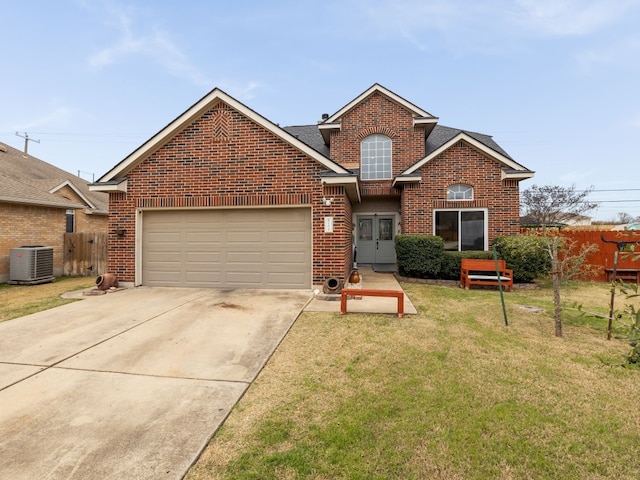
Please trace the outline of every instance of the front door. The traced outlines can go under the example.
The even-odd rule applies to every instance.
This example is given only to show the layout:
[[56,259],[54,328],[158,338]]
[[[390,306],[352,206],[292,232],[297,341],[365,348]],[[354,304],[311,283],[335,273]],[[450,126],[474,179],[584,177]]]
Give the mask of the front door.
[[395,219],[393,215],[388,216],[380,215],[358,216],[356,243],[357,252],[356,255],[356,262],[364,264],[395,264],[396,262],[394,238],[395,240]]

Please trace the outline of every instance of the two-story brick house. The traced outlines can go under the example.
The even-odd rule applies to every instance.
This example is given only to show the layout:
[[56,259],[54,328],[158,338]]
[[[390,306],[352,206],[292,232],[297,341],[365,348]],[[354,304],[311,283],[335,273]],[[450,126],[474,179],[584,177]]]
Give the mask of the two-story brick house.
[[331,277],[347,278],[356,259],[359,264],[395,264],[394,238],[399,233],[423,233],[443,236],[448,250],[485,250],[494,237],[519,232],[519,181],[532,177],[534,173],[513,160],[490,136],[438,125],[438,119],[377,83],[332,115],[325,114],[318,124],[281,128],[220,90],[213,90],[100,178],[91,188],[110,193],[109,271],[116,273],[120,280],[134,285],[278,288],[309,288]]

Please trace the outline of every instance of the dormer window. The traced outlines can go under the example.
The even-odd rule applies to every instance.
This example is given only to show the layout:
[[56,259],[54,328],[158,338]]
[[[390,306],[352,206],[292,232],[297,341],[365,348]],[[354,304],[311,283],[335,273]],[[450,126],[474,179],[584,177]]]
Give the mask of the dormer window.
[[378,134],[374,134],[363,139],[361,143],[361,180],[383,180],[392,178],[392,158],[391,151],[392,143],[390,138],[384,135]]
[[473,200],[473,187],[463,184],[457,184],[455,185],[451,185],[447,190],[447,200]]

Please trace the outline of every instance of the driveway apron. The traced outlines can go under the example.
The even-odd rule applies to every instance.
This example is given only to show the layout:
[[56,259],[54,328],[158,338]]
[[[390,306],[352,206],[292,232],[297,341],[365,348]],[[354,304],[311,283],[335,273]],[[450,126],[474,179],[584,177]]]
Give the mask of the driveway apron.
[[141,287],[86,299],[47,311],[0,323],[0,478],[23,479],[99,479],[103,478],[178,479],[182,477],[264,365],[311,297],[311,291],[225,290]]

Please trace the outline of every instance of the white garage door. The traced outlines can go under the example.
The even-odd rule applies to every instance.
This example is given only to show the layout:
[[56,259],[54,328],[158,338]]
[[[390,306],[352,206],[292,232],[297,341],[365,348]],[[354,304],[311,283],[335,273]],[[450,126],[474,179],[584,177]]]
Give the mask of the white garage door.
[[142,257],[142,284],[150,286],[170,286],[236,288],[311,288],[311,216],[309,208],[282,208],[276,209],[182,210],[156,210],[143,212]]

